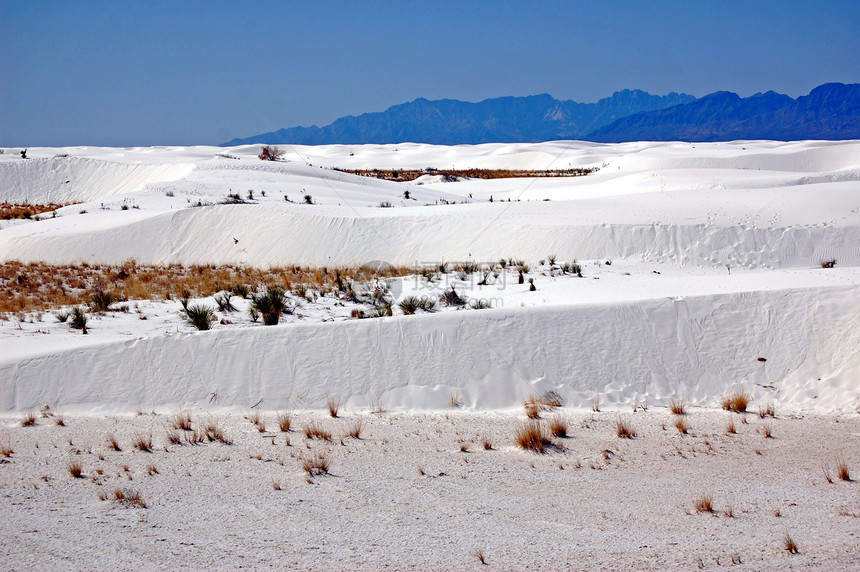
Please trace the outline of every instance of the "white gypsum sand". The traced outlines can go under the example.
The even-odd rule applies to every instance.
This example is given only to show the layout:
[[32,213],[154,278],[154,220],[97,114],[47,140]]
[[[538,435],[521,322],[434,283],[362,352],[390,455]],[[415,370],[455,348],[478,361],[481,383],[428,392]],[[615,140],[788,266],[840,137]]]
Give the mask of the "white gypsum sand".
[[[0,449],[15,451],[0,458],[3,552],[8,567],[210,568],[467,569],[486,563],[504,569],[684,569],[730,565],[744,569],[779,569],[799,565],[848,570],[858,562],[856,483],[838,479],[837,459],[858,471],[860,391],[860,142],[601,143],[559,142],[537,144],[284,146],[284,162],[259,161],[260,147],[30,148],[26,161],[11,153],[0,155],[0,202],[74,203],[30,221],[0,221],[0,262],[116,264],[353,267],[374,261],[415,268],[408,276],[354,283],[355,295],[321,284],[288,293],[296,308],[275,327],[251,319],[248,298],[232,296],[236,312],[216,311],[212,330],[200,333],[187,322],[179,300],[128,300],[127,311],[90,312],[87,336],[55,317],[70,308],[6,314],[0,322]],[[408,184],[345,174],[332,169],[598,168],[586,177],[446,181],[432,172]],[[545,424],[560,414],[567,420],[569,437],[555,439],[542,455],[518,447],[514,433],[526,419],[522,401],[549,392],[564,400],[565,408],[541,412]],[[189,444],[179,428],[180,444],[171,443],[166,429],[178,411],[188,411],[197,430],[214,421],[232,441]],[[722,411],[725,397],[740,390],[750,396],[750,415]],[[433,311],[406,315],[399,305],[411,295],[438,302]],[[333,434],[332,442],[305,438],[304,427],[313,420]],[[685,435],[665,408],[674,400],[687,406]],[[292,434],[277,431],[276,413],[295,408]],[[308,476],[301,465],[321,460],[330,460],[330,473]],[[378,293],[391,303],[391,317],[354,319],[380,310]],[[632,441],[615,435],[619,419],[637,429]],[[359,417],[366,422],[361,440],[344,437]],[[136,450],[131,441],[152,434],[152,452]],[[451,288],[467,301],[463,306],[442,303]],[[253,405],[266,422],[263,430],[246,419]],[[716,512],[696,512],[695,504],[710,495]],[[328,417],[327,400],[340,403],[340,419]],[[797,544],[799,555],[785,551],[786,534]],[[217,309],[214,296],[189,300]],[[35,413],[35,426],[21,427],[26,411]],[[73,478],[68,465],[80,462],[83,478]],[[27,276],[8,275],[25,289]],[[772,406],[777,418],[755,414]],[[123,451],[107,447],[113,434]]]

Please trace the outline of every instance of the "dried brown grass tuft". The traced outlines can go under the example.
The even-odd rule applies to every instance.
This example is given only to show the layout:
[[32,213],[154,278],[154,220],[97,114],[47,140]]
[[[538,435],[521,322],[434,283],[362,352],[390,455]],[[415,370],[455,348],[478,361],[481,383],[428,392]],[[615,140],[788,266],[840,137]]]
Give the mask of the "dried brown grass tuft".
[[742,390],[738,390],[722,399],[722,408],[726,410],[741,413],[746,412],[750,401],[750,394],[747,392]]
[[784,536],[783,542],[783,546],[785,550],[789,552],[789,554],[795,554],[799,553],[799,549],[797,545],[791,537],[787,531]]
[[688,434],[689,427],[682,416],[675,421],[675,426],[679,432],[684,435]]
[[309,477],[329,473],[330,465],[330,460],[327,454],[323,452],[317,452],[311,456],[305,457],[302,458],[302,468],[308,473]]
[[676,415],[686,415],[686,404],[682,401],[678,401],[673,398],[670,402],[669,407],[671,412]]
[[143,452],[152,452],[153,447],[151,434],[146,434],[139,432],[134,435],[132,442],[133,447]]
[[621,419],[616,422],[616,432],[618,437],[623,438],[634,438],[637,436],[637,432],[634,427],[630,425],[628,421],[624,419]]
[[559,416],[557,416],[549,421],[549,430],[551,434],[555,437],[560,438],[566,438],[568,435],[568,422]]
[[838,456],[836,460],[836,473],[839,479],[846,481],[851,481],[849,469],[847,463],[843,457]]
[[307,439],[311,439],[315,438],[330,441],[331,439],[331,433],[319,423],[312,421],[304,426],[304,433]]
[[712,513],[714,512],[713,501],[713,495],[710,493],[703,493],[695,502],[694,506],[697,512],[707,512]]
[[22,427],[30,427],[35,425],[37,416],[35,409],[28,409],[25,413],[24,419],[20,422]]
[[365,426],[365,422],[364,418],[360,417],[355,417],[350,424],[347,430],[346,436],[356,439],[361,439],[361,434]]
[[292,413],[289,411],[283,411],[278,413],[276,418],[278,426],[281,432],[288,432],[291,430],[292,422]]
[[112,434],[108,436],[107,441],[108,445],[112,450],[117,451],[122,451],[122,450],[115,435]]
[[330,395],[326,399],[326,403],[329,413],[332,418],[337,418],[340,407],[341,401],[340,396]]
[[548,436],[545,432],[542,424],[537,421],[527,421],[516,431],[515,438],[517,444],[524,449],[538,453],[542,453],[551,443]]
[[71,476],[75,478],[82,478],[83,474],[82,469],[82,465],[81,461],[73,459],[69,461],[68,466],[68,470]]

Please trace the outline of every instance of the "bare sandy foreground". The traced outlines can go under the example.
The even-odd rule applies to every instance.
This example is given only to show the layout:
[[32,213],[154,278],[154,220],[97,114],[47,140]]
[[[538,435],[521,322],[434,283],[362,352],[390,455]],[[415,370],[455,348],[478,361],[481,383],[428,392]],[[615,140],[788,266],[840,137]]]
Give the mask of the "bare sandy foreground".
[[[860,565],[860,484],[839,478],[837,464],[841,458],[855,479],[860,472],[860,414],[814,416],[776,411],[776,418],[689,407],[685,416],[675,416],[663,406],[646,410],[597,412],[561,408],[541,414],[545,428],[556,418],[567,423],[568,437],[556,438],[543,455],[521,449],[514,436],[526,419],[522,410],[498,412],[374,413],[342,410],[336,419],[321,411],[293,411],[291,431],[279,430],[275,412],[264,413],[258,426],[243,415],[191,413],[191,431],[169,428],[178,421],[175,414],[93,417],[61,416],[37,417],[35,426],[21,427],[21,416],[0,418],[0,446],[8,456],[0,456],[0,564],[3,570],[61,569],[210,570],[215,569],[412,570],[695,569],[778,570],[800,568],[855,571]],[[634,439],[618,438],[617,423],[623,420],[638,433]],[[302,465],[328,461],[328,473],[310,475]],[[206,427],[220,430],[228,444],[203,438]],[[306,437],[307,426],[331,433],[331,440]],[[675,427],[680,418],[690,427],[686,436]],[[798,553],[786,551],[787,536],[797,545]],[[151,452],[133,446],[151,438]],[[363,421],[360,438],[347,436]],[[80,465],[81,477],[71,476],[73,465]],[[203,442],[191,445],[196,429]]]

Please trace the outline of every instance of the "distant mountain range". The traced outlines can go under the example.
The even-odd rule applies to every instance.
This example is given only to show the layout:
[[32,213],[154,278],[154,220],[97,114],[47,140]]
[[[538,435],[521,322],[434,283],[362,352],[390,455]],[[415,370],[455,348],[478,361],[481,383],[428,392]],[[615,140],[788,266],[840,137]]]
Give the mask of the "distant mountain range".
[[566,139],[575,139],[599,142],[651,141],[722,141],[744,139],[794,140],[815,139],[835,140],[860,138],[860,84],[828,83],[813,89],[808,96],[794,98],[771,91],[745,98],[730,92],[717,92],[698,99],[686,94],[653,95],[640,90],[624,90],[591,104],[557,100],[546,94],[524,97],[502,97],[474,103],[448,99],[430,101],[422,98],[378,112],[340,118],[328,126],[296,127],[230,141],[224,145],[259,144],[379,144],[409,142],[453,145],[495,142],[533,142]]

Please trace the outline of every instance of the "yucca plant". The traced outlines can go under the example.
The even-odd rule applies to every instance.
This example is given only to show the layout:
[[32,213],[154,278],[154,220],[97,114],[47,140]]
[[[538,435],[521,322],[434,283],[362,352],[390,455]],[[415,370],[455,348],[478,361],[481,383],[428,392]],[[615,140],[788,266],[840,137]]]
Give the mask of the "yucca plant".
[[76,306],[72,308],[70,316],[70,328],[82,330],[83,335],[88,333],[86,325],[88,321],[88,317],[83,307]]
[[194,326],[199,330],[210,330],[215,318],[214,310],[207,306],[202,304],[196,304],[188,307],[186,311],[188,322]]
[[281,313],[290,313],[292,308],[290,304],[290,300],[285,293],[283,289],[277,287],[267,288],[266,292],[252,296],[251,308],[262,314],[264,325],[278,325]]
[[404,314],[410,315],[415,313],[420,306],[421,302],[419,298],[415,296],[408,296],[403,299],[398,305]]
[[451,306],[464,306],[467,302],[466,298],[459,295],[453,287],[449,290],[446,290],[442,295],[442,300],[446,305]]

